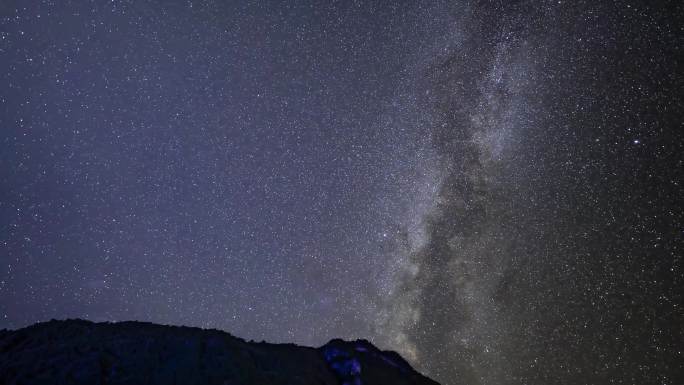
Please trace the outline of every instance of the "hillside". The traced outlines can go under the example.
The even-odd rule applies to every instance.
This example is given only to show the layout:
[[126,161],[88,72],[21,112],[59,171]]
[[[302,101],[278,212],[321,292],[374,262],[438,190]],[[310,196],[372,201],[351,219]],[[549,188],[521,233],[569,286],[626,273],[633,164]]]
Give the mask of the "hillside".
[[319,385],[348,384],[401,384],[433,385],[437,383],[419,374],[397,353],[378,349],[366,340],[348,342],[336,339],[319,348],[304,347],[291,344],[277,344],[248,342],[221,331],[186,327],[166,326],[140,322],[98,323],[81,320],[57,321],[53,320],[13,331],[0,330],[0,383],[5,384],[189,384],[215,384],[219,385],[250,384],[315,384]]

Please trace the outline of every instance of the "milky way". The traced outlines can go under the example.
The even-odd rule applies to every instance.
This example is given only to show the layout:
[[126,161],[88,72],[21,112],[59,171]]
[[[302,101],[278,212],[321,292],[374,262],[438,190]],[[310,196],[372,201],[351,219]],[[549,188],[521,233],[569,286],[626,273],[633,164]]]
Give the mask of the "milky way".
[[85,318],[97,321],[138,320],[222,329],[248,339],[320,345],[332,338],[366,338],[384,349],[396,349],[418,369],[444,384],[683,383],[683,379],[682,162],[681,42],[682,6],[676,2],[646,5],[629,2],[539,1],[460,1],[407,4],[340,2],[97,1],[89,2],[6,1],[0,7],[0,327],[16,328],[52,318]]
[[[622,329],[622,322],[605,320],[601,314],[572,314],[573,300],[602,310],[594,295],[603,300],[620,284],[612,282],[603,294],[604,283],[592,281],[590,289],[574,286],[577,279],[598,279],[604,268],[592,261],[573,260],[567,249],[580,246],[598,228],[573,222],[570,228],[558,227],[558,221],[575,221],[586,202],[562,202],[571,197],[551,194],[566,172],[573,174],[569,194],[577,194],[592,183],[583,170],[572,172],[573,161],[585,164],[619,161],[608,156],[590,160],[583,154],[561,166],[542,163],[545,155],[568,150],[546,137],[538,154],[530,154],[530,139],[535,135],[557,135],[553,126],[576,126],[576,118],[542,97],[545,92],[559,92],[566,84],[562,73],[581,71],[570,62],[585,60],[588,49],[581,34],[568,43],[570,31],[557,27],[556,21],[568,16],[559,11],[514,5],[507,9],[482,5],[453,4],[426,10],[420,17],[432,28],[417,61],[409,66],[413,96],[408,102],[421,106],[408,113],[421,114],[423,122],[418,126],[430,140],[433,173],[439,176],[428,181],[438,186],[436,195],[417,194],[416,201],[430,197],[428,208],[421,213],[421,225],[406,231],[418,231],[417,242],[400,241],[390,266],[399,265],[403,268],[393,276],[394,287],[378,324],[391,344],[445,383],[490,384],[531,382],[560,383],[559,372],[582,379],[584,367],[575,363],[586,359],[571,356],[570,351],[590,356],[585,350],[577,352],[575,346],[614,338],[617,342],[626,337],[619,332],[612,336],[585,332],[592,327],[604,328],[613,321]],[[605,380],[624,376],[609,373],[625,364],[622,357],[604,353],[593,357],[599,361],[587,366],[602,367]],[[566,102],[599,103],[591,88],[571,91]],[[589,294],[573,293],[572,299],[564,297],[562,283],[570,281],[570,290],[589,290]],[[616,306],[609,318],[630,317],[630,311]],[[588,249],[582,257],[601,260],[599,249]],[[577,262],[593,265],[592,272],[578,271]],[[623,257],[618,254],[602,257],[615,263]],[[572,348],[555,343],[567,337]],[[582,238],[561,240],[577,231]],[[549,314],[554,307],[561,307],[561,314]],[[619,221],[612,212],[609,223]],[[600,217],[607,214],[596,210],[593,215]],[[617,240],[619,234],[602,235]],[[598,125],[595,142],[602,133]],[[664,356],[657,363],[666,367]],[[558,278],[555,283],[542,276]],[[540,207],[557,203],[557,208]],[[639,144],[638,138],[627,144]],[[664,373],[663,382],[671,381]],[[610,280],[618,278],[610,272]]]
[[391,332],[390,339],[415,361],[426,362],[432,373],[443,379],[460,378],[462,383],[502,383],[511,363],[506,357],[506,315],[496,296],[515,257],[512,248],[521,235],[530,232],[519,228],[527,225],[517,194],[522,177],[516,156],[518,138],[530,134],[525,130],[528,122],[527,94],[534,91],[534,67],[525,40],[504,26],[485,32],[483,22],[471,9],[461,5],[458,13],[451,9],[431,9],[422,17],[434,21],[436,13],[447,20],[439,20],[442,30],[432,31],[430,51],[420,54],[432,60],[420,62],[412,68],[414,91],[422,114],[430,114],[424,127],[435,155],[432,167],[437,170],[437,193],[431,206],[423,215],[420,242],[407,242],[401,252],[408,254],[406,271],[395,277],[399,282],[389,306],[401,310],[379,321]]

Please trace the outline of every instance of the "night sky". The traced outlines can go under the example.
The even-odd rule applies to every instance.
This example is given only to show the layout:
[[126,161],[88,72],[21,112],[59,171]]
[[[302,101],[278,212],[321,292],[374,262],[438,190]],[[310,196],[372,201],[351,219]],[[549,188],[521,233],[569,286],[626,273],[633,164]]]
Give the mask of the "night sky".
[[318,346],[333,338],[365,338],[385,349],[396,349],[418,369],[445,384],[684,384],[684,151],[682,54],[684,9],[681,2],[543,1],[360,2],[134,1],[63,1],[5,0],[0,3],[0,328],[17,328],[53,318],[84,318],[96,321],[137,320],[221,329],[243,338]]

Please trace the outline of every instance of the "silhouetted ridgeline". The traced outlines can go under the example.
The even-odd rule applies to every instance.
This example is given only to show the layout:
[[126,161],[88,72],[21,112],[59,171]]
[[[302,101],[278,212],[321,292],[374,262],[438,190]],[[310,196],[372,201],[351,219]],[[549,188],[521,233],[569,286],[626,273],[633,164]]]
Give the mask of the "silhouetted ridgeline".
[[96,323],[80,320],[57,321],[53,320],[14,331],[0,330],[0,384],[184,384],[231,384],[257,384],[261,385],[294,384],[370,384],[387,385],[418,384],[433,385],[438,384],[414,371],[407,362],[394,352],[381,351],[365,340],[350,342],[335,339],[318,349],[290,344],[250,343],[222,331],[183,327],[165,326],[140,322]]

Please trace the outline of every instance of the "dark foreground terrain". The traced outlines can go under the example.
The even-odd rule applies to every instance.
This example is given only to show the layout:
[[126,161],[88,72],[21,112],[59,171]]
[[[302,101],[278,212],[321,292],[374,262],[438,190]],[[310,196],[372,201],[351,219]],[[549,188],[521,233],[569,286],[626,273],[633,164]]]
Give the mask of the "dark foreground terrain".
[[419,374],[396,352],[381,351],[364,339],[351,342],[333,340],[318,349],[290,344],[276,344],[248,342],[221,331],[185,327],[165,326],[140,322],[96,323],[80,320],[57,321],[53,320],[14,331],[0,330],[0,384],[228,384],[254,384],[265,385],[288,384],[372,384],[385,385],[418,384],[433,385],[437,383]]

